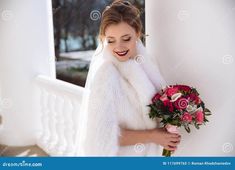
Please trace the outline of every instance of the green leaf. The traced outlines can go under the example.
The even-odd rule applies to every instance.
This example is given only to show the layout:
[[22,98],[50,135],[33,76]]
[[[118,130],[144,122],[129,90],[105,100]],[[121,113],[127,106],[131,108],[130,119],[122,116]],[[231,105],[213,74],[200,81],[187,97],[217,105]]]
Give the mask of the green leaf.
[[204,111],[205,112],[211,112],[209,109],[205,108]]
[[205,105],[203,101],[201,103],[201,107],[202,107],[204,111],[205,109]]
[[197,96],[200,95],[196,89],[197,88],[192,88],[191,92],[196,94]]
[[207,120],[207,119],[203,121],[205,122],[210,122]]
[[179,123],[177,119],[173,119],[171,122],[172,125],[178,126]]
[[195,125],[196,129],[199,129],[200,128],[198,124],[196,122]]
[[190,129],[188,125],[189,124],[184,124],[184,127],[187,132],[190,133],[191,130]]
[[163,115],[163,119],[169,119],[171,117],[168,115]]

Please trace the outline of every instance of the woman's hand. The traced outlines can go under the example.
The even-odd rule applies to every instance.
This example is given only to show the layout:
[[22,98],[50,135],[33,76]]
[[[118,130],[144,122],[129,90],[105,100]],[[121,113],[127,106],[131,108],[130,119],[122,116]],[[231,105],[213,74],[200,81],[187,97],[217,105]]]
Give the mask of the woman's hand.
[[135,145],[137,143],[154,143],[158,144],[162,146],[166,149],[172,151],[176,150],[181,138],[180,135],[172,133],[166,132],[168,131],[164,128],[154,128],[156,129],[148,130],[131,130],[121,129],[121,135],[119,138],[119,142],[121,146],[131,145]]
[[167,150],[174,151],[176,150],[179,143],[180,143],[181,137],[179,134],[170,133],[164,128],[157,128],[152,130],[151,131],[152,134],[151,134],[153,142],[160,145],[166,149]]

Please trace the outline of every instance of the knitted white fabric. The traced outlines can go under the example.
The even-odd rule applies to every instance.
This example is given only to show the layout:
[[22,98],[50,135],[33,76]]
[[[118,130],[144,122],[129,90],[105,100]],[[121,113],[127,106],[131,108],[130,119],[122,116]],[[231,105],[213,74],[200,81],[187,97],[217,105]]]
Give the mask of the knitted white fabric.
[[[157,67],[151,61],[140,39],[137,44],[138,58],[137,60],[131,59],[125,62],[120,62],[107,50],[106,45],[102,49],[98,48],[92,60],[89,71],[79,118],[79,127],[77,137],[77,155],[80,156],[156,156],[160,154],[159,148],[155,143],[143,144],[139,144],[128,146],[119,146],[120,128],[123,128],[131,130],[143,130],[157,128],[157,122],[150,119],[148,115],[149,109],[147,106],[150,103],[153,96],[161,87],[166,85],[166,84]],[[139,58],[142,62],[138,62]]]

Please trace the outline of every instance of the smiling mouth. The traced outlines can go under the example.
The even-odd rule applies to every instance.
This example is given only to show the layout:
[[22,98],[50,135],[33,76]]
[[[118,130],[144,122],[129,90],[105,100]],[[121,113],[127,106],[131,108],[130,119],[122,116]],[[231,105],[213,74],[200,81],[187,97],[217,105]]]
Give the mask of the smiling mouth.
[[115,52],[117,55],[122,57],[126,55],[128,55],[126,54],[130,51],[128,50],[120,52]]

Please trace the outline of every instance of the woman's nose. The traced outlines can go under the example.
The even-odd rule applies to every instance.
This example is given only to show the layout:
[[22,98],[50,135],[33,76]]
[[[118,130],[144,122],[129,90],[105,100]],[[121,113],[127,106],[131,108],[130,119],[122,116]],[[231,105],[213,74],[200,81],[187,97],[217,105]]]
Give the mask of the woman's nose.
[[121,51],[125,48],[122,43],[118,43],[115,45],[115,49],[118,51]]

